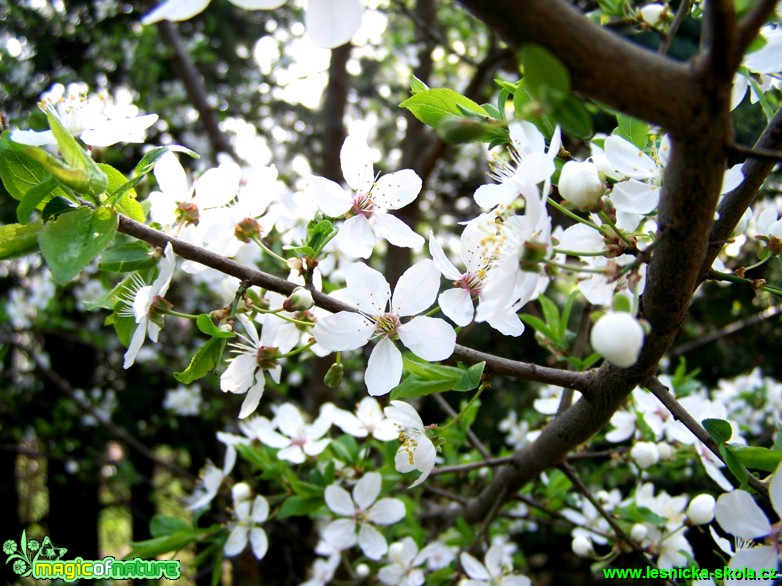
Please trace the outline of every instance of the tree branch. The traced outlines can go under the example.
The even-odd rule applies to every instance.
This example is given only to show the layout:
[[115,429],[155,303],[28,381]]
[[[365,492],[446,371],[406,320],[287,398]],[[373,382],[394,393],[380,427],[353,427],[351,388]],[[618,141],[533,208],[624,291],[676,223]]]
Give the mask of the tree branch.
[[206,131],[211,145],[215,152],[224,152],[236,158],[234,149],[226,134],[220,130],[218,118],[214,110],[209,104],[207,91],[200,73],[190,59],[184,47],[174,24],[166,20],[157,23],[158,30],[165,45],[173,52],[172,63],[174,69],[184,85],[190,102],[198,112]]
[[740,63],[746,50],[755,38],[763,25],[768,21],[776,6],[778,0],[759,0],[752,7],[738,25],[738,33],[736,50],[737,54],[736,57],[739,63]]
[[513,47],[529,42],[540,44],[554,53],[567,66],[575,90],[625,113],[651,122],[664,128],[686,128],[699,91],[686,66],[638,47],[591,23],[569,4],[561,0],[497,0],[490,2],[479,0],[461,0],[462,4]]
[[665,55],[668,53],[678,31],[684,21],[689,14],[692,8],[693,0],[682,0],[667,34],[661,43],[658,49],[658,54]]
[[735,8],[732,0],[710,0],[704,5],[703,32],[703,40],[705,63],[711,74],[723,80],[731,80],[741,60],[736,51],[737,41],[737,33],[735,21]]

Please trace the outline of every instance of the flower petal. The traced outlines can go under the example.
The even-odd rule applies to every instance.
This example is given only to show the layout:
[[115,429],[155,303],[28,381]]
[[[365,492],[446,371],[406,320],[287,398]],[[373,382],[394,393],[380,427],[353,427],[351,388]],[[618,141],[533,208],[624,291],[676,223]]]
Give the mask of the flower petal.
[[[345,140],[341,149],[340,156],[342,172],[346,182],[352,189],[363,195],[369,194],[374,182],[374,173],[372,155],[366,140],[354,135],[349,135]],[[313,7],[318,6],[317,10],[326,9],[331,10],[330,4],[332,0],[320,0],[310,4],[307,11],[307,19],[313,14]],[[332,14],[323,16],[327,21],[331,20]],[[309,23],[307,26],[309,31]]]
[[616,208],[621,211],[639,214],[647,214],[656,209],[659,202],[660,192],[659,187],[654,186],[632,179],[621,182],[615,184],[611,192],[610,197]]
[[338,519],[329,524],[323,532],[323,538],[329,544],[338,549],[346,549],[352,547],[357,543],[356,524],[352,519]]
[[[460,279],[462,275],[451,261],[448,259],[439,243],[436,239],[433,232],[429,239],[429,250],[435,264],[440,271],[447,279],[454,280]],[[464,240],[464,232],[463,234],[462,240]],[[469,228],[469,224],[465,231]]]
[[311,176],[308,182],[307,193],[326,216],[335,217],[339,217],[345,214],[351,209],[352,203],[352,197],[339,185],[333,181],[319,176]]
[[333,484],[326,487],[324,494],[325,501],[330,510],[338,515],[351,516],[355,513],[355,506],[353,500],[348,492],[343,488],[337,485]]
[[395,523],[402,520],[405,516],[406,512],[405,507],[401,500],[394,498],[383,498],[375,503],[367,512],[367,518],[373,523],[380,525],[387,525]]
[[445,291],[439,295],[438,300],[440,307],[445,315],[450,318],[453,322],[460,326],[465,326],[472,322],[474,315],[474,308],[470,292],[462,287],[457,287]]
[[376,472],[369,472],[364,475],[356,484],[353,491],[353,500],[360,509],[367,511],[375,501],[380,493],[382,485],[382,476]]
[[268,10],[277,8],[283,5],[288,0],[230,0],[231,3],[238,7],[248,10]]
[[228,556],[234,556],[242,552],[246,547],[248,539],[248,528],[243,525],[236,525],[231,531],[224,547],[224,553]]
[[305,25],[308,33],[316,45],[325,48],[335,48],[349,41],[360,28],[363,14],[363,9],[360,0],[318,0],[309,3],[305,16]]
[[365,381],[369,394],[373,396],[384,395],[400,383],[403,369],[402,354],[388,338],[383,338],[375,347],[370,355],[365,376]]
[[415,315],[428,309],[435,301],[440,285],[441,278],[439,269],[431,259],[424,259],[414,264],[403,273],[397,283],[392,299],[392,311],[400,316],[406,316]]
[[238,418],[243,419],[254,413],[258,406],[264,392],[265,380],[262,371],[259,374],[256,384],[250,387],[242,404]]
[[491,577],[482,563],[468,553],[464,552],[460,554],[460,559],[462,566],[467,574],[471,578],[478,580],[483,580],[490,581]]
[[384,556],[388,550],[388,546],[385,538],[376,528],[366,522],[361,527],[358,538],[358,544],[365,555],[369,558],[374,560],[378,560]]
[[416,233],[406,224],[398,218],[382,211],[376,211],[373,215],[371,225],[376,236],[383,238],[395,246],[406,248],[419,248],[423,245],[425,241],[423,237]]
[[756,503],[753,497],[744,490],[735,490],[729,493],[722,494],[718,499],[715,509],[715,518],[723,530],[738,537],[749,539],[764,537],[770,534],[772,530],[771,524],[765,514]]
[[388,303],[391,298],[391,291],[390,286],[382,273],[362,263],[356,263],[345,268],[345,275],[349,297],[360,310],[371,315],[383,314],[387,311]]
[[141,21],[144,25],[152,24],[162,20],[177,21],[187,20],[201,12],[208,6],[210,0],[168,0],[143,17]]
[[226,369],[220,377],[220,387],[223,392],[242,393],[246,392],[251,386],[255,384],[255,372],[258,367],[256,358],[254,354],[246,353],[242,353],[233,358]]
[[357,215],[348,219],[340,226],[339,231],[334,241],[337,248],[351,256],[357,258],[368,258],[372,253],[377,240],[369,220],[362,215]]
[[259,527],[253,527],[250,531],[250,541],[252,549],[256,559],[260,560],[264,558],[268,550],[268,538],[264,530]]
[[345,351],[360,348],[368,342],[375,328],[374,323],[360,314],[352,312],[339,312],[339,313],[318,319],[312,331],[314,339],[325,348],[331,351]]
[[373,200],[380,208],[396,210],[403,207],[411,203],[417,196],[420,192],[422,187],[422,181],[415,171],[408,169],[404,169],[391,174],[383,175],[377,182],[371,191]]
[[626,176],[637,179],[653,179],[659,177],[660,173],[658,168],[654,161],[633,144],[617,135],[613,135],[606,138],[605,143],[605,153],[609,161],[614,168]]
[[454,329],[445,321],[439,318],[434,318],[423,316],[418,316],[396,329],[403,344],[423,359],[433,361],[443,360],[452,354],[455,346],[456,336]]

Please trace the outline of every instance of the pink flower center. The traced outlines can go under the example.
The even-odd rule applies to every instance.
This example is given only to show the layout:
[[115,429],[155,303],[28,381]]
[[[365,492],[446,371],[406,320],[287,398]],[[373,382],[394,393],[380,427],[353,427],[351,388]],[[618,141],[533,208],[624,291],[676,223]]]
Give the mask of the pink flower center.
[[397,315],[392,313],[387,313],[375,318],[375,334],[386,337],[395,338],[397,330],[401,325],[401,323]]
[[482,284],[481,279],[477,276],[467,272],[462,275],[460,279],[453,282],[454,286],[468,290],[472,296],[480,293]]
[[359,193],[353,199],[352,211],[357,214],[363,215],[366,218],[370,218],[373,214],[375,207],[376,207],[371,197],[367,194]]

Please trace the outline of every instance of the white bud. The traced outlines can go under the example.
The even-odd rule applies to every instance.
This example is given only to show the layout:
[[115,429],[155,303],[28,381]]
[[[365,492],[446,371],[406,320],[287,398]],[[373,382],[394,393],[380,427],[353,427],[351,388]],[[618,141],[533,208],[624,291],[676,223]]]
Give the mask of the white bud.
[[356,575],[360,578],[364,578],[370,575],[371,571],[368,565],[364,563],[360,563],[355,569]]
[[594,324],[590,338],[593,349],[605,357],[608,361],[616,366],[624,368],[632,366],[637,361],[644,343],[644,330],[640,323],[631,314],[624,312],[611,312],[604,315]]
[[666,14],[667,8],[664,4],[654,3],[642,7],[639,12],[642,20],[652,27],[656,27]]
[[641,523],[637,523],[632,526],[630,534],[632,539],[639,543],[643,542],[647,535],[648,534],[648,530],[647,526]]
[[658,442],[657,447],[659,454],[660,460],[667,460],[672,458],[674,453],[673,449],[669,443],[665,442]]
[[630,453],[632,458],[641,469],[645,469],[657,463],[660,455],[656,444],[649,442],[638,442],[633,447]]
[[702,525],[710,523],[714,519],[716,502],[713,496],[705,493],[695,496],[690,502],[686,512],[688,518],[694,525]]
[[571,545],[572,550],[577,556],[587,558],[593,556],[594,552],[592,541],[584,536],[580,535],[573,538]]
[[312,294],[309,290],[303,287],[297,287],[283,303],[283,308],[287,311],[293,312],[300,311],[306,311],[314,306],[314,302]]
[[237,502],[251,499],[252,492],[250,486],[244,482],[240,482],[233,485],[232,489],[232,494],[234,502]]
[[562,197],[582,209],[590,209],[596,205],[605,191],[605,187],[600,178],[597,166],[590,162],[583,162],[569,161],[562,167],[558,185],[558,189]]

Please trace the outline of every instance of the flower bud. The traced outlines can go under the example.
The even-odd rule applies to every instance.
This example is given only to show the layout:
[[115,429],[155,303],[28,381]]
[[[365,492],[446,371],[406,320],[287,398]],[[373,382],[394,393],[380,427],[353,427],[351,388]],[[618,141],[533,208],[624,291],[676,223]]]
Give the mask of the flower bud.
[[654,3],[643,6],[639,11],[640,18],[650,26],[653,27],[657,26],[667,15],[667,8],[665,5],[658,3]]
[[360,578],[364,578],[368,576],[371,572],[371,571],[368,565],[364,563],[362,563],[355,567],[355,571],[356,575]]
[[240,221],[235,227],[234,233],[236,238],[243,243],[248,243],[260,237],[262,230],[261,226],[255,218],[247,217]]
[[642,470],[650,467],[659,461],[659,452],[656,444],[649,442],[638,442],[632,447],[630,454],[633,459]]
[[630,534],[633,540],[640,543],[645,539],[648,533],[648,527],[642,523],[635,523],[631,529]]
[[577,556],[586,558],[594,556],[594,551],[592,542],[587,537],[580,535],[573,538],[571,545],[572,550]]
[[591,209],[598,203],[605,190],[605,186],[600,178],[597,167],[594,163],[584,162],[568,161],[562,169],[559,180],[558,189],[563,198],[569,201],[579,208],[584,209]]
[[660,460],[667,460],[672,458],[674,451],[670,444],[666,442],[659,442],[657,444]]
[[342,363],[333,363],[324,377],[324,384],[330,388],[334,388],[340,384],[343,378],[344,370]]
[[591,344],[594,350],[604,356],[606,360],[618,367],[625,368],[629,367],[636,363],[644,343],[644,330],[639,321],[627,312],[613,312],[604,314],[594,325],[590,337]]
[[296,287],[289,297],[284,300],[283,307],[286,311],[294,312],[299,311],[305,311],[311,308],[315,305],[312,294],[310,291],[303,287]]
[[705,493],[698,495],[691,500],[687,509],[686,514],[691,523],[698,525],[702,525],[710,523],[714,519],[715,513],[715,506],[716,502],[713,496]]
[[251,499],[252,493],[251,489],[248,483],[242,482],[238,482],[231,488],[233,499],[236,502],[247,500]]

